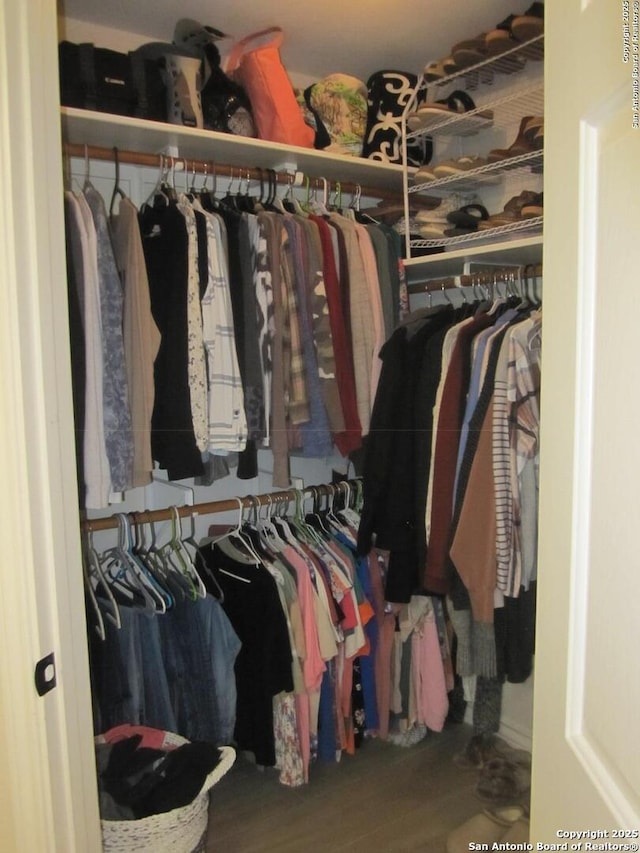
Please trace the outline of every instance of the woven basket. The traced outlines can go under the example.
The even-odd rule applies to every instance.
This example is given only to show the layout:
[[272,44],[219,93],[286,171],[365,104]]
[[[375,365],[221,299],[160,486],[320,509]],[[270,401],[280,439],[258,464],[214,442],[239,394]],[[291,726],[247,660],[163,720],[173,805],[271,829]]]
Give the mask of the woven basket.
[[[103,850],[109,853],[204,853],[207,833],[209,801],[209,792],[212,787],[233,765],[236,755],[235,750],[231,747],[220,747],[221,758],[219,762],[206,779],[200,792],[191,803],[167,812],[135,820],[125,820],[121,821],[101,820]],[[171,733],[171,742],[174,747],[188,742],[183,738]]]

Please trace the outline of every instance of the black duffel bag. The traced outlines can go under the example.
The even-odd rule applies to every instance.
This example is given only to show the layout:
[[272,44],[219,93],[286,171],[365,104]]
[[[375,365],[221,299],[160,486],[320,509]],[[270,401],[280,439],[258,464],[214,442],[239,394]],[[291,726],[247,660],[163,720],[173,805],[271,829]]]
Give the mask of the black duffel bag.
[[126,54],[104,48],[99,48],[91,43],[76,44],[68,41],[59,43],[59,65],[61,104],[65,106],[160,121],[167,121],[166,89],[158,63],[145,57],[140,50]]

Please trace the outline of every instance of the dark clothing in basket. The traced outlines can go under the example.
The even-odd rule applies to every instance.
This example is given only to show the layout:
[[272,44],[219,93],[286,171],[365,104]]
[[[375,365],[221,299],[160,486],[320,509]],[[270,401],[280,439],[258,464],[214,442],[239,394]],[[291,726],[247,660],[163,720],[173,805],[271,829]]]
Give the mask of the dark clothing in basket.
[[142,738],[139,734],[114,743],[99,745],[97,751],[101,817],[108,820],[140,819],[150,815],[164,813],[187,805],[194,800],[202,788],[207,777],[220,761],[221,754],[217,747],[207,742],[193,742],[184,744],[169,752],[139,746]]

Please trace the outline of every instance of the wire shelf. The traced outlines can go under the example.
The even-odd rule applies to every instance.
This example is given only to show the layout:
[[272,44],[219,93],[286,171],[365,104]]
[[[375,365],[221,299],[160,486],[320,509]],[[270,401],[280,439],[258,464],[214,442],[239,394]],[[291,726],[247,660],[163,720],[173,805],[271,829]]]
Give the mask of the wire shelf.
[[[527,85],[517,88],[481,104],[474,109],[461,113],[443,111],[423,115],[421,127],[410,130],[407,124],[407,141],[424,135],[461,136],[473,135],[494,125],[502,127],[515,122],[527,115],[543,115],[544,101],[544,84],[538,80]],[[409,114],[406,118],[407,122],[411,121],[413,115]],[[415,114],[420,119],[420,106]],[[492,113],[491,119],[486,117],[486,113]]]
[[474,192],[482,187],[498,184],[504,174],[519,176],[521,172],[523,176],[532,172],[541,174],[543,170],[543,150],[538,150],[465,171],[425,182],[419,182],[408,188],[409,194],[424,192],[447,193],[451,191],[460,192]]
[[420,85],[428,89],[433,88],[437,91],[455,82],[459,86],[463,77],[463,86],[470,91],[481,85],[491,85],[495,80],[496,75],[503,76],[510,75],[522,70],[528,62],[538,62],[544,59],[544,34],[533,38],[497,55],[489,57],[473,65],[457,70],[446,76],[434,79],[429,79],[423,74]]
[[543,216],[520,220],[505,225],[453,237],[443,237],[435,239],[411,239],[410,243],[411,249],[449,248],[457,248],[470,244],[477,245],[486,242],[491,242],[509,235],[530,235],[540,233],[542,229]]

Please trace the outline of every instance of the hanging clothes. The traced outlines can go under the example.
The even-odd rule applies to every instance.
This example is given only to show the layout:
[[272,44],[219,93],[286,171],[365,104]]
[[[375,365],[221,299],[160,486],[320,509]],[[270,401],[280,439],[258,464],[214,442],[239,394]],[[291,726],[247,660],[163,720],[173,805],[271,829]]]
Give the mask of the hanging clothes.
[[94,222],[97,247],[97,267],[101,310],[100,314],[103,351],[103,406],[105,442],[110,471],[112,492],[123,492],[131,487],[133,463],[133,443],[126,371],[123,335],[123,292],[113,252],[104,201],[96,189],[89,184],[85,186],[83,193]]
[[[359,553],[368,553],[373,544],[389,551],[384,593],[388,601],[404,603],[416,594],[433,593],[451,595],[450,615],[457,635],[457,673],[518,680],[531,669],[532,635],[528,590],[535,576],[535,547],[537,520],[537,468],[539,413],[541,313],[521,301],[501,300],[454,310],[450,305],[420,310],[398,327],[382,349],[382,370],[365,453],[364,504],[358,535]],[[408,437],[394,443],[387,439],[388,432]],[[523,530],[521,500],[525,508],[526,536]],[[513,617],[521,609],[521,623]]]
[[[169,480],[191,478],[207,482],[216,463],[211,456],[240,454],[229,461],[242,479],[257,476],[257,449],[270,447],[274,455],[274,484],[290,485],[289,457],[293,454],[324,459],[336,449],[345,455],[357,452],[366,433],[381,368],[379,353],[386,331],[402,311],[400,244],[384,227],[354,220],[351,211],[316,214],[296,209],[295,213],[246,207],[244,197],[180,194],[161,188],[137,215],[138,235],[134,229],[134,206],[122,195],[108,235],[104,202],[90,185],[73,215],[67,216],[69,232],[74,231],[76,288],[92,290],[97,279],[101,302],[99,316],[86,317],[99,332],[103,364],[83,365],[84,374],[100,372],[102,407],[84,407],[83,419],[89,419],[86,441],[106,445],[111,491],[149,484],[154,465],[166,470]],[[90,506],[106,507],[110,497],[92,460],[88,467]],[[94,417],[101,417],[103,438],[95,434]],[[96,392],[93,381],[84,388],[83,399]],[[229,468],[217,465],[223,475]]]
[[[108,505],[111,488],[111,481],[104,429],[103,352],[101,312],[97,267],[96,237],[91,218],[85,215],[86,205],[81,198],[65,191],[65,220],[73,265],[74,281],[82,327],[83,346],[75,346],[71,355],[84,360],[84,377],[82,407],[75,410],[76,430],[80,429],[78,455],[82,454],[83,488],[80,492],[81,504],[89,509]],[[79,373],[83,367],[75,362],[74,373]],[[78,342],[80,334],[79,329],[73,338]]]
[[124,292],[123,318],[124,351],[132,426],[133,440],[132,487],[149,485],[153,466],[151,447],[151,424],[155,394],[153,368],[160,344],[160,335],[152,315],[148,280],[142,243],[137,218],[138,210],[128,198],[122,198],[116,215],[110,219],[110,228],[115,257]]
[[152,312],[161,336],[161,343],[154,365],[155,399],[152,420],[152,451],[154,460],[168,472],[169,479],[180,479],[198,476],[203,473],[202,459],[196,443],[191,409],[188,361],[188,309],[189,237],[184,216],[173,203],[155,206],[145,206],[139,216],[150,290]]

